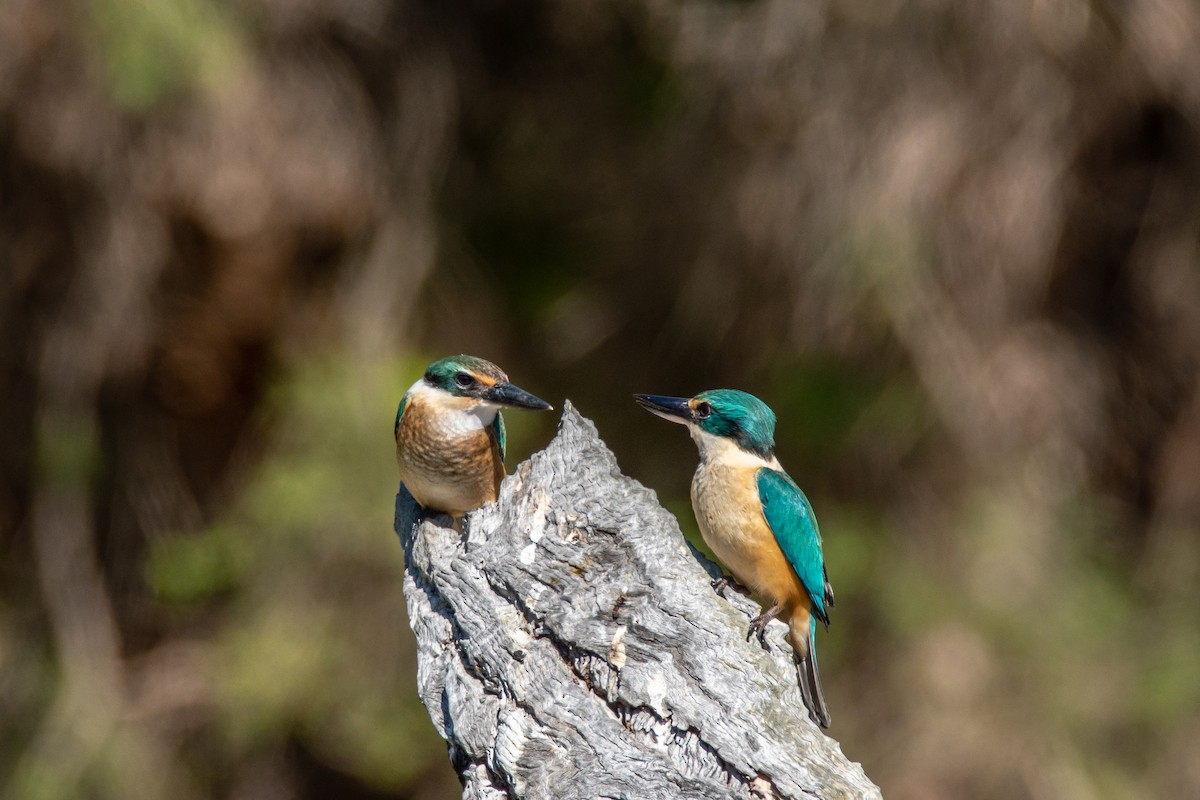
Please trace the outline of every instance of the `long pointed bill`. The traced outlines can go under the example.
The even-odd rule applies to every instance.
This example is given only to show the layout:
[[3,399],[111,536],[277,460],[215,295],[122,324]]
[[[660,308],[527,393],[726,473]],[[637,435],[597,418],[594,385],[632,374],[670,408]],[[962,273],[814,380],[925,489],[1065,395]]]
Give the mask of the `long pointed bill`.
[[691,420],[691,409],[688,405],[690,398],[675,397],[644,394],[634,394],[637,403],[650,412],[669,421],[681,424],[688,424]]
[[552,410],[552,406],[543,400],[520,388],[506,381],[496,384],[485,391],[482,396],[485,401],[501,406],[533,410]]

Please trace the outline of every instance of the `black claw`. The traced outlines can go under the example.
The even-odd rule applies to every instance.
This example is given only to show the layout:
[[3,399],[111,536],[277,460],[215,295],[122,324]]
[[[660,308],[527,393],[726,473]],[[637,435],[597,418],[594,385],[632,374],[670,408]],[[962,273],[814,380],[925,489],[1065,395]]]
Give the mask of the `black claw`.
[[749,641],[751,637],[756,635],[762,647],[769,653],[773,652],[772,648],[766,638],[767,625],[773,616],[768,613],[760,615],[752,620],[749,625],[746,640]]
[[725,593],[727,589],[732,588],[739,593],[744,595],[749,596],[749,590],[730,576],[721,575],[723,576],[712,582],[712,587],[721,597],[726,597]]
[[766,637],[766,626],[753,626],[753,624],[747,634],[747,642],[751,637],[756,635],[762,648],[769,653],[773,653],[773,649]]
[[747,642],[752,634],[757,634],[760,644],[768,653],[773,652],[771,647],[766,638],[766,633],[767,627],[770,621],[776,618],[783,609],[783,605],[777,605],[772,607],[760,615],[751,620],[747,636]]

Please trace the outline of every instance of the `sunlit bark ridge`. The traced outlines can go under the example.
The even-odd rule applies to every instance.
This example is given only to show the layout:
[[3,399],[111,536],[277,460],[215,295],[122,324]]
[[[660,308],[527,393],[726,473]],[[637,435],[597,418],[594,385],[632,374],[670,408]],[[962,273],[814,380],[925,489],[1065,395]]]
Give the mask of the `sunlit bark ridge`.
[[418,643],[418,690],[462,780],[464,798],[810,798],[880,798],[880,791],[838,746],[807,720],[782,623],[771,623],[772,654],[746,639],[747,623],[759,607],[733,592],[724,600],[710,586],[718,570],[692,549],[653,492],[623,474],[593,425],[567,403],[556,437],[505,481],[498,501],[471,515],[466,535],[453,530],[445,516],[419,520],[417,506],[403,489],[397,497],[395,524],[405,550],[409,618]]

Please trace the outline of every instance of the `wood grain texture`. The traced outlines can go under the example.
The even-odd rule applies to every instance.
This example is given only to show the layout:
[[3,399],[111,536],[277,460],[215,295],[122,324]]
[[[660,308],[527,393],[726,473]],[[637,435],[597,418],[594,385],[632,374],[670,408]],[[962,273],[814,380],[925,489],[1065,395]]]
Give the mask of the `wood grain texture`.
[[652,491],[623,475],[592,424],[567,403],[556,438],[504,482],[497,502],[470,515],[466,535],[453,531],[446,516],[418,519],[419,509],[406,491],[397,496],[395,526],[405,549],[409,619],[418,642],[418,689],[437,729],[445,737],[466,798],[801,798],[880,798],[879,789],[806,716],[782,622],[770,625],[774,655],[745,640],[748,621],[760,608],[744,597],[721,598],[710,587],[718,569],[692,549]]

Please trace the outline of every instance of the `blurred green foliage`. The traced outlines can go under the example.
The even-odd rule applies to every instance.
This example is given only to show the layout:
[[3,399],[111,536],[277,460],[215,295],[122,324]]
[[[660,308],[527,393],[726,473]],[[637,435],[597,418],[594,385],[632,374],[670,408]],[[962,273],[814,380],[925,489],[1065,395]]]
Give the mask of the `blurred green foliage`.
[[40,477],[50,484],[66,488],[80,488],[94,480],[100,471],[102,458],[93,420],[88,419],[85,415],[73,414],[67,410],[48,414],[40,422],[37,440],[36,468]]
[[332,357],[300,364],[267,395],[261,424],[271,431],[271,455],[253,475],[227,514],[203,531],[156,540],[147,557],[145,577],[157,600],[203,630],[212,629],[213,719],[203,732],[221,761],[232,765],[258,752],[286,747],[292,738],[351,778],[380,791],[400,791],[436,776],[452,781],[444,750],[415,695],[411,637],[404,616],[402,552],[390,529],[396,484],[389,412],[412,378],[424,369],[412,360],[363,365]]
[[133,111],[145,111],[174,92],[196,85],[210,89],[218,88],[242,72],[239,62],[247,57],[244,27],[227,4],[206,0],[84,0],[88,21],[85,29],[97,36],[113,96],[119,104]]

